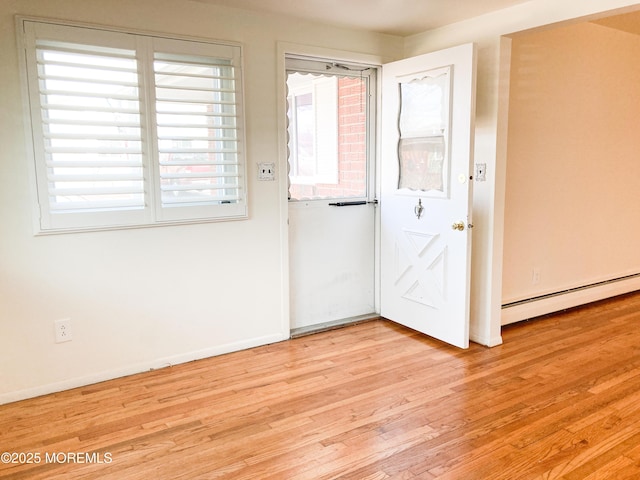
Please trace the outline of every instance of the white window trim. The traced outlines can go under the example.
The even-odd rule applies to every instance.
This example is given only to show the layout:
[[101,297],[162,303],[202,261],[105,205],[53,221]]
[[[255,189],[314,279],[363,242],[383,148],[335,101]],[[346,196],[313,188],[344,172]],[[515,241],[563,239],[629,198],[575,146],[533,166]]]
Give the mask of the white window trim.
[[[16,20],[23,100],[26,122],[25,131],[27,147],[30,158],[30,187],[34,201],[34,229],[36,235],[43,234],[152,227],[157,226],[240,220],[248,218],[247,183],[247,166],[244,103],[244,93],[242,55],[241,44],[189,37],[171,36],[162,34],[128,30],[103,26],[31,17],[17,16]],[[148,156],[144,161],[145,191],[149,190],[148,181],[154,182],[151,195],[146,194],[144,209],[130,211],[104,212],[103,219],[95,222],[95,212],[66,214],[74,219],[68,222],[59,219],[53,223],[47,208],[39,203],[47,190],[42,187],[44,161],[42,155],[42,132],[39,101],[35,106],[29,88],[29,53],[30,41],[25,31],[28,23],[62,28],[73,27],[90,30],[99,36],[99,32],[134,35],[140,41],[163,43],[161,53],[178,53],[216,58],[219,52],[230,49],[234,51],[232,62],[237,73],[235,77],[237,105],[237,148],[238,152],[240,200],[231,204],[210,205],[202,207],[183,207],[158,208],[159,188],[157,165],[157,155]],[[154,100],[153,88],[140,87],[140,104]],[[142,140],[149,142],[149,131],[155,137],[155,116],[151,128],[141,120],[143,129],[147,128],[148,133]],[[143,74],[144,79],[153,73],[152,62],[139,63],[140,69],[152,70]],[[149,118],[155,113],[152,108],[141,116]],[[190,210],[187,215],[181,214],[179,210]],[[187,47],[187,54],[182,47]],[[147,52],[154,51],[150,47]]]

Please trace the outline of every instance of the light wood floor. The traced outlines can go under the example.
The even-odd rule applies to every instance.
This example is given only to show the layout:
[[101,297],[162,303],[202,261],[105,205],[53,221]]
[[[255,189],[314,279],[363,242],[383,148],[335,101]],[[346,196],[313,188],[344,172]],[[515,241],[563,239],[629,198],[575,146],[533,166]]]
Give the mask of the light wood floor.
[[[0,451],[30,453],[40,464],[0,465],[0,479],[145,479],[258,479],[263,480],[316,479],[568,479],[640,479],[640,293],[505,328],[502,346],[490,349],[474,344],[466,351],[451,348],[386,321],[376,321],[174,367],[0,407]],[[72,463],[71,453],[80,461],[101,461],[106,463]]]

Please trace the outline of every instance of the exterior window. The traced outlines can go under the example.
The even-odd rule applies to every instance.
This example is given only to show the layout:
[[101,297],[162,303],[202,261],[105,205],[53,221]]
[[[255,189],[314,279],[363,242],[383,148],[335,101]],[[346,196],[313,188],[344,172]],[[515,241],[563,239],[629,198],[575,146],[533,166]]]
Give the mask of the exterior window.
[[370,136],[369,132],[370,124],[368,102],[372,69],[362,66],[337,65],[329,62],[288,58],[287,63],[289,166],[289,196],[292,201],[335,198],[356,199],[366,199],[368,191],[368,157]]
[[337,77],[320,77],[294,73],[287,76],[288,91],[290,136],[292,147],[290,161],[291,179],[293,184],[311,184],[315,183],[338,184],[338,86]]
[[240,47],[169,39],[72,26],[24,20],[25,63],[27,74],[41,233],[155,225],[167,223],[198,222],[246,217],[246,186],[244,170]]

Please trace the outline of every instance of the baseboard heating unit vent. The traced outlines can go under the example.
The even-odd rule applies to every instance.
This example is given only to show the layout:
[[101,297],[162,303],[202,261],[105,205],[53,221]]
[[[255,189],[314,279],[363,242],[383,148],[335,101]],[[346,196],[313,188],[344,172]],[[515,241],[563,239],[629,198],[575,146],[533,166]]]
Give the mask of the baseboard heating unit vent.
[[638,273],[555,292],[509,303],[502,305],[502,313],[501,324],[505,325],[569,308],[627,293],[640,290],[640,273]]

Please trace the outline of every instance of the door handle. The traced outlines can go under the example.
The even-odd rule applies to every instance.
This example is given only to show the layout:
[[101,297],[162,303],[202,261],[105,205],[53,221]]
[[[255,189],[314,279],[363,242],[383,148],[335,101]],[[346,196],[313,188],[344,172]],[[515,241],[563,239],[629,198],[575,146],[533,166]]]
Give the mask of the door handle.
[[453,224],[452,227],[453,230],[462,231],[465,229],[465,225],[464,222],[457,222]]
[[344,201],[346,202],[341,202],[329,203],[329,206],[334,206],[341,207],[350,206],[365,205],[369,202],[363,201]]

